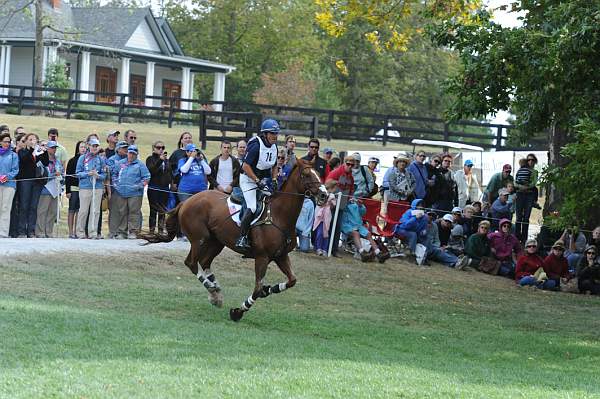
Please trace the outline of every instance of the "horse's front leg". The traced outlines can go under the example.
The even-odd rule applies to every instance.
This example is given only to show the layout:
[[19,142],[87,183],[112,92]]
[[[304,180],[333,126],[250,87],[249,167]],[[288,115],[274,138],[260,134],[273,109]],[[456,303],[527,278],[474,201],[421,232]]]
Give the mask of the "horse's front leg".
[[258,257],[255,260],[255,285],[253,293],[245,300],[239,308],[230,308],[230,319],[236,322],[240,320],[245,312],[249,311],[258,298],[269,296],[268,288],[266,291],[263,285],[263,280],[265,276],[268,264],[270,262],[270,258]]
[[281,271],[285,274],[287,278],[287,282],[283,282],[273,286],[269,287],[268,294],[276,294],[282,292],[287,289],[292,287],[296,284],[297,280],[295,275],[292,270],[291,265],[291,261],[288,254],[286,254],[275,260],[276,263]]

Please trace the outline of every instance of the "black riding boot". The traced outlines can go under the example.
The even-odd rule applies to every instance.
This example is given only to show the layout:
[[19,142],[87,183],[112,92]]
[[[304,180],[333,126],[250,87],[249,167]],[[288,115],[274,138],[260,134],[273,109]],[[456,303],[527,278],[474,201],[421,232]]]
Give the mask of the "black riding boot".
[[240,229],[240,236],[236,242],[236,248],[240,250],[245,251],[249,250],[251,247],[249,243],[248,237],[248,233],[253,216],[253,212],[251,210],[247,209],[242,216],[241,220]]

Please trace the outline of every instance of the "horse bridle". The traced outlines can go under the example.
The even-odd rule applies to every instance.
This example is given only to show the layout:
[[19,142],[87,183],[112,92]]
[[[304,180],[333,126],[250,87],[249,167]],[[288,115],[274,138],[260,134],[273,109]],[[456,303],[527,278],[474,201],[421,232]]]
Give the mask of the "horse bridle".
[[309,173],[305,175],[304,172],[307,169],[312,169],[312,167],[308,166],[304,166],[300,172],[300,175],[301,183],[306,190],[305,191],[304,195],[307,199],[308,198],[314,197],[316,201],[316,195],[311,192],[309,188],[313,185],[322,185],[321,181],[308,182],[305,182],[306,177],[307,179],[310,173]]

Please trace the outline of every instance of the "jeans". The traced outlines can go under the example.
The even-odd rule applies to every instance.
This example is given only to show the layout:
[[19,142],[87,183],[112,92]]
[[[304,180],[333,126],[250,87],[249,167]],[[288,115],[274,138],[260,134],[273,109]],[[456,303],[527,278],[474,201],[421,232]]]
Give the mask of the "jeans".
[[427,253],[427,259],[431,259],[435,261],[439,262],[449,267],[454,267],[458,261],[458,257],[453,254],[438,247],[431,247]]
[[522,242],[526,241],[528,237],[529,222],[532,209],[532,206],[536,200],[536,196],[535,192],[517,192],[516,197],[516,202],[515,206],[516,212],[516,229],[515,233],[518,239]]
[[39,198],[41,194],[42,186],[35,181],[30,180],[18,181],[19,209],[19,217],[18,234],[21,235],[34,236],[37,216],[37,209]]
[[510,277],[514,276],[515,268],[515,263],[512,261],[502,261],[500,267],[498,271],[498,275],[506,277]]
[[411,251],[414,253],[416,248],[417,243],[425,244],[426,242],[426,236],[422,236],[417,234],[416,232],[404,230],[405,229],[400,229],[396,232],[403,236],[404,236]]
[[568,263],[568,268],[570,273],[575,273],[576,267],[580,259],[584,257],[584,254],[580,253],[569,253],[565,255],[567,259]]
[[322,221],[317,227],[317,228],[314,235],[315,239],[314,240],[314,246],[315,250],[321,250],[326,252],[328,251],[329,243],[329,238],[325,238],[323,232],[324,234],[324,224]]
[[525,276],[520,279],[518,283],[522,286],[535,286],[538,288],[548,290],[554,289],[556,286],[556,281],[551,279],[540,282],[538,282],[534,276]]

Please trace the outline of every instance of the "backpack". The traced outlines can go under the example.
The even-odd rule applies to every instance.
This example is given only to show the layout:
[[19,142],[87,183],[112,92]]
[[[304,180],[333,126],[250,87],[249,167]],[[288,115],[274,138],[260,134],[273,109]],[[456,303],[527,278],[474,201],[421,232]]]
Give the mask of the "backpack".
[[[370,198],[374,196],[379,192],[379,188],[377,184],[373,180],[373,186],[370,191],[367,197]],[[369,181],[366,174],[365,168],[367,168],[368,167],[363,165],[359,167],[361,168],[360,169],[363,177],[368,187],[368,183]]]

